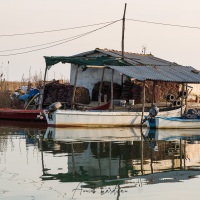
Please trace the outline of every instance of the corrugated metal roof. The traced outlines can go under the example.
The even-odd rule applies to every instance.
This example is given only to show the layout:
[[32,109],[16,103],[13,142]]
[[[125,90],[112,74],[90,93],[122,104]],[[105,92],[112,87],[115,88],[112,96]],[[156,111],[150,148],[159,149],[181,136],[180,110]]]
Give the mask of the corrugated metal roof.
[[[169,65],[176,64],[153,56],[152,54],[140,54],[129,52],[124,52],[124,60],[132,65],[141,65]],[[97,47],[96,51],[98,51],[114,57],[121,57],[121,51],[112,50],[106,49],[98,49]]]
[[[164,60],[160,58],[156,57],[151,54],[141,54],[129,52],[124,52],[124,60],[130,64],[131,65],[175,65],[176,63]],[[97,48],[96,49],[91,51],[85,52],[78,54],[74,55],[77,56],[88,56],[92,54],[99,53],[97,52],[104,54],[114,57],[121,57],[122,53],[121,51],[107,49],[103,49]]]
[[168,66],[154,66],[148,65],[144,66],[140,66],[136,65],[138,66],[106,66],[117,71],[125,75],[138,80],[140,81],[149,80],[154,80],[171,82],[190,83],[200,83],[200,73],[195,69],[191,67],[187,66],[176,65]]
[[[192,67],[188,66],[182,66],[177,64],[177,63],[164,60],[156,57],[150,54],[140,54],[129,52],[124,52],[124,60],[133,66],[108,66],[111,68],[116,70],[121,73],[125,75],[141,81],[148,80],[155,80],[172,82],[189,83],[200,83],[200,74],[192,72],[197,70]],[[88,56],[92,54],[96,54],[99,53],[108,55],[114,57],[121,57],[121,51],[112,50],[108,49],[102,49],[96,48],[95,50],[86,52],[84,53],[78,54],[75,56]]]

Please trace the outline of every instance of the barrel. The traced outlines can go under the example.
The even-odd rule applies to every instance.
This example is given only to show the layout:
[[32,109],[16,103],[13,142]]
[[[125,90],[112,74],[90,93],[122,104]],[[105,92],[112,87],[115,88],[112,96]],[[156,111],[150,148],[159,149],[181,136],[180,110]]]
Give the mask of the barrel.
[[179,100],[174,100],[172,103],[173,106],[181,106],[181,101]]
[[169,94],[166,96],[166,100],[169,101],[174,101],[175,97],[173,94]]

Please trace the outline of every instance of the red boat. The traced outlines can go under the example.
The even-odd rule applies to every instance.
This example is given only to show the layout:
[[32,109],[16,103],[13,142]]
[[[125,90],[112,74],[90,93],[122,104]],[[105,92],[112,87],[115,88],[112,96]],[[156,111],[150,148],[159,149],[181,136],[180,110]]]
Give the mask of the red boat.
[[[42,122],[46,122],[46,118],[44,116],[41,120],[40,115],[43,111],[44,110],[32,110],[16,109],[4,108],[0,108],[0,120],[12,120],[29,121]],[[107,103],[96,107],[90,108],[90,110],[105,110],[109,108],[110,104],[110,102]]]
[[42,119],[38,118],[38,117],[42,111],[43,110],[29,110],[15,109],[1,108],[0,111],[0,119],[18,120],[29,121],[37,121],[44,122],[47,120],[44,118]]

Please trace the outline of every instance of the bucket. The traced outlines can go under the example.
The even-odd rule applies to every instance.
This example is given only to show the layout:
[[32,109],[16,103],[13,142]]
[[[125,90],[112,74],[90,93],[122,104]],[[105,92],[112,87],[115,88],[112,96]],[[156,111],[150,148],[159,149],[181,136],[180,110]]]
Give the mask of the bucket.
[[129,99],[129,105],[134,105],[134,99]]
[[126,104],[126,100],[120,100],[120,106],[125,106]]

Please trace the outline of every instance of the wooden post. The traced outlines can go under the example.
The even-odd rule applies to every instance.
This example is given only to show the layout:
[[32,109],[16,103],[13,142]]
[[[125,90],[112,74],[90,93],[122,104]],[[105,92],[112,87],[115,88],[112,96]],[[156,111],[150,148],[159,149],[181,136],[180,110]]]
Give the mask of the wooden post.
[[75,76],[74,85],[72,98],[71,101],[71,109],[73,110],[75,107],[75,97],[76,87],[78,72],[78,67],[80,66],[76,65],[74,66],[76,67]]
[[105,68],[104,66],[102,74],[101,81],[99,89],[98,100],[98,107],[101,103],[101,94],[103,81],[105,69]]
[[73,177],[75,174],[75,165],[74,152],[74,146],[72,141],[71,145],[72,157],[73,173]]
[[112,166],[111,166],[112,152],[112,144],[110,140],[109,145],[109,177],[111,180],[111,172]]
[[142,124],[144,116],[145,102],[145,80],[143,83],[143,93],[142,106],[142,110],[141,123],[141,127],[142,125]]
[[39,103],[38,109],[41,110],[42,108],[44,96],[44,93],[46,81],[47,70],[48,68],[46,65],[45,71],[43,84],[43,88],[40,89]]
[[[183,102],[183,97],[181,97],[181,118],[183,114],[183,108],[182,110]],[[182,83],[182,94],[183,96],[184,88],[184,83]]]
[[185,102],[186,108],[185,109],[185,113],[187,113],[188,109],[188,84],[186,82],[186,95]]
[[140,148],[141,158],[141,172],[142,176],[144,174],[143,163],[143,158],[144,160],[143,156],[144,144],[144,143],[142,135],[142,127],[141,130],[141,144]]
[[114,69],[112,69],[112,73],[111,86],[111,110],[113,110],[113,85],[114,73]]
[[126,8],[126,4],[125,2],[124,12],[122,22],[122,59],[124,59],[124,40],[125,26],[125,20]]
[[43,138],[43,134],[40,133],[39,136],[39,140],[41,155],[42,167],[43,175],[45,175],[45,171],[44,162],[43,147],[43,142],[42,144]]
[[155,81],[153,81],[152,94],[152,101],[151,105],[153,105],[155,101]]
[[122,73],[121,75],[121,88],[123,88],[124,79],[124,75]]
[[182,171],[182,139],[180,137],[180,168]]

